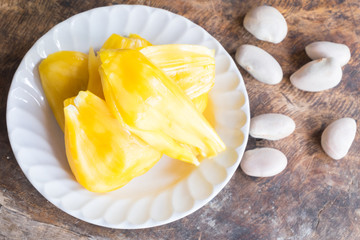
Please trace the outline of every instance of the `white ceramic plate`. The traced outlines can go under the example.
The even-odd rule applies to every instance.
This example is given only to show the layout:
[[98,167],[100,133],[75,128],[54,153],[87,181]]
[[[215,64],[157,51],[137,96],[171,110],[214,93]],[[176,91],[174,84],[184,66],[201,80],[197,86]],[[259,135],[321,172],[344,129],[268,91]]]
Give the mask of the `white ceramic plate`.
[[[161,9],[135,5],[118,5],[94,9],[76,15],[57,25],[37,41],[25,56],[16,72],[9,92],[7,108],[7,126],[11,145],[16,158],[25,175],[37,190],[48,200],[68,214],[87,222],[106,227],[125,229],[144,228],[165,224],[184,217],[205,205],[225,186],[238,167],[247,142],[249,127],[249,103],[243,80],[232,58],[214,38],[202,28],[183,17]],[[216,83],[210,94],[210,101],[213,111],[207,111],[208,117],[227,146],[227,150],[216,158],[202,161],[201,165],[196,168],[190,165],[165,156],[147,173],[135,179],[123,188],[104,194],[93,193],[86,190],[76,182],[71,172],[66,159],[63,135],[54,118],[46,100],[39,80],[38,67],[39,62],[50,54],[60,50],[75,50],[87,53],[90,46],[100,48],[102,44],[112,33],[127,35],[131,33],[139,34],[154,44],[182,43],[203,45],[216,50]]]

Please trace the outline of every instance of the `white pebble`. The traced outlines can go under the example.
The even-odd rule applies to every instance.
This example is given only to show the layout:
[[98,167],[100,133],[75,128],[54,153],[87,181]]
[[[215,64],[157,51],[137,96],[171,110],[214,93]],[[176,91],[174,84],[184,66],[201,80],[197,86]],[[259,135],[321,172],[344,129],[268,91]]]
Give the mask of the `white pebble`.
[[235,58],[239,65],[243,68],[256,79],[261,82],[272,85],[277,84],[282,80],[283,76],[283,72],[281,67],[274,57],[273,57],[268,53],[264,50],[258,47],[251,45],[246,44],[239,47],[236,52]]
[[276,44],[281,42],[285,38],[287,34],[287,24],[285,19],[281,13],[275,8],[270,6],[261,6],[252,9],[245,16],[243,24],[246,29],[253,35],[258,39],[261,40],[274,43]]
[[259,177],[270,177],[275,175],[283,171],[287,165],[287,159],[285,155],[280,151],[276,149],[272,148],[258,148],[253,150],[249,150],[245,152],[241,162],[241,167],[244,172],[245,173],[250,176]]
[[263,114],[252,118],[250,124],[250,135],[255,138],[258,138],[270,140],[278,140],[286,137],[290,135],[295,129],[295,123],[292,118],[282,114],[269,113],[267,114]]
[[346,65],[350,59],[351,57],[350,49],[346,45],[332,42],[324,41],[317,41],[319,42],[314,42],[310,44],[305,47],[305,50],[308,56],[313,60],[321,58],[333,58],[342,66]]
[[323,149],[329,157],[334,158],[332,159],[338,160],[346,156],[355,138],[357,126],[355,120],[351,118],[342,118],[333,122],[327,126],[322,134],[321,139],[321,144]]
[[340,83],[342,76],[342,71],[341,67],[334,58],[322,58],[317,60],[314,60],[306,64],[297,71],[290,76],[290,80],[293,85],[298,88],[304,91],[315,92],[326,90],[334,87]]

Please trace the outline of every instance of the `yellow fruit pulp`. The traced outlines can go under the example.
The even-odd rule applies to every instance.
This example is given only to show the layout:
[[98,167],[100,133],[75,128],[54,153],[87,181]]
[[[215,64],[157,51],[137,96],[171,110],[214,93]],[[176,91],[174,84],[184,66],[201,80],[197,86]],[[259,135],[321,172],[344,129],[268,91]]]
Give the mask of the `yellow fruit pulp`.
[[155,65],[159,68],[169,77],[177,83],[191,99],[193,99],[201,95],[209,92],[213,86],[215,81],[215,67],[214,50],[211,50],[203,46],[182,44],[170,44],[168,45],[159,45],[149,46],[141,49],[140,52],[148,58]]
[[133,178],[143,174],[156,164],[161,157],[161,153],[155,150],[149,145],[136,136],[130,133],[119,124],[119,122],[110,111],[105,101],[96,96],[90,92],[85,92],[81,91],[77,97],[71,98],[65,101],[65,138],[66,152],[69,164],[73,173],[80,184],[90,191],[97,192],[106,192],[114,190],[123,186],[129,182]]
[[179,44],[153,46],[150,42],[136,34],[130,34],[128,38],[113,34],[106,40],[98,56],[91,47],[88,54],[72,51],[61,51],[50,55],[39,64],[40,79],[47,99],[57,121],[65,135],[66,154],[72,171],[78,182],[87,189],[94,192],[108,192],[124,186],[132,179],[145,173],[158,162],[163,153],[173,158],[198,165],[200,159],[214,156],[225,149],[225,145],[202,114],[208,103],[208,93],[214,84],[215,76],[215,68],[214,51],[202,46]]
[[83,53],[72,51],[60,51],[50,55],[39,64],[39,73],[44,92],[49,104],[58,123],[62,130],[64,129],[64,115],[63,104],[64,100],[70,97],[76,96],[78,92],[87,88],[89,76],[88,71],[88,56]]
[[204,94],[203,94],[193,99],[192,100],[193,103],[196,109],[201,113],[203,113],[205,110],[207,106],[208,102],[208,94],[206,93]]
[[101,63],[99,57],[95,55],[93,48],[90,48],[89,51],[88,70],[89,74],[89,78],[87,90],[93,93],[99,97],[103,99],[104,99],[104,97],[100,76],[98,70]]
[[121,123],[145,141],[156,149],[171,157],[192,163],[196,165],[199,164],[196,154],[197,152],[203,157],[211,157],[216,155],[225,149],[225,145],[217,134],[200,112],[196,110],[193,104],[189,98],[179,86],[140,52],[136,50],[102,50],[100,53],[101,65],[99,69],[106,101],[114,115],[118,118]]
[[128,37],[124,37],[117,34],[113,34],[106,40],[107,41],[103,44],[102,49],[134,49],[152,45],[151,44],[151,43],[146,40],[135,34],[132,34]]

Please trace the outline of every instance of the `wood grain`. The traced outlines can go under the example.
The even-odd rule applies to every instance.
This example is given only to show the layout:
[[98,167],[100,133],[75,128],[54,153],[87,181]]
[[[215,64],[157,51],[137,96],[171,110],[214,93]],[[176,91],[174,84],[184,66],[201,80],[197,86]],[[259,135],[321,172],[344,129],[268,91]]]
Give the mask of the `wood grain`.
[[[360,239],[360,195],[359,191],[360,169],[360,135],[359,131],[360,109],[360,2],[356,0],[317,1],[305,0],[284,1],[280,0],[258,1],[219,0],[173,1],[160,0],[118,1],[53,1],[0,0],[0,92],[0,155],[0,239]],[[14,73],[22,58],[38,38],[47,32],[51,27],[75,14],[95,7],[121,3],[146,5],[162,8],[184,16],[201,26],[216,38],[233,57],[240,44],[253,44],[266,50],[278,60],[284,71],[284,79],[280,84],[273,86],[265,85],[255,80],[241,68],[249,96],[252,116],[269,112],[283,113],[292,117],[297,125],[296,132],[287,138],[277,141],[270,141],[249,139],[247,149],[265,146],[276,147],[287,155],[289,163],[284,172],[272,178],[255,178],[246,176],[239,168],[227,186],[209,204],[187,217],[166,225],[149,229],[135,230],[117,230],[98,227],[76,219],[58,209],[41,196],[24,176],[15,159],[8,140],[5,117],[7,95]],[[289,76],[310,59],[306,55],[304,49],[307,44],[317,40],[324,40],[344,43],[350,47],[352,56],[350,62],[343,69],[343,79],[336,88],[318,93],[307,93],[294,88],[289,81]],[[248,9],[263,4],[272,5],[282,12],[287,21],[289,30],[286,40],[276,45],[257,40],[243,28],[242,21]],[[351,117],[357,120],[358,126],[357,136],[347,156],[339,161],[332,160],[321,150],[320,137],[323,130],[331,121],[342,117]]]

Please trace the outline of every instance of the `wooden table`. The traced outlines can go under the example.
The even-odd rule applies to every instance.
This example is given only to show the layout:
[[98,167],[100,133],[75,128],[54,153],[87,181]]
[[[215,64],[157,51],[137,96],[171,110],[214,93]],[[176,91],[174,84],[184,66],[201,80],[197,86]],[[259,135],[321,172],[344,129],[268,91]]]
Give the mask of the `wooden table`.
[[[310,1],[238,1],[203,0],[191,1],[144,0],[132,1],[52,1],[0,0],[0,7],[0,80],[0,143],[1,164],[0,169],[0,239],[360,239],[360,135],[358,129],[356,138],[348,154],[343,160],[335,161],[326,156],[320,145],[321,131],[333,120],[343,117],[351,117],[360,121],[360,4],[359,0]],[[38,38],[47,32],[51,27],[73,15],[96,7],[120,3],[142,4],[165,9],[184,16],[203,27],[218,40],[233,57],[240,44],[254,44],[268,51],[280,62],[284,72],[284,79],[280,84],[273,86],[261,84],[241,69],[250,98],[251,116],[269,112],[276,112],[290,115],[297,124],[296,130],[290,137],[277,141],[270,141],[249,139],[247,149],[266,146],[278,148],[288,156],[288,165],[284,172],[272,178],[255,178],[246,176],[239,168],[227,186],[207,205],[185,218],[163,226],[140,230],[115,230],[92,225],[74,218],[58,209],[39,194],[26,178],[16,162],[8,139],[5,119],[7,95],[14,73],[22,58]],[[325,40],[344,43],[350,47],[352,55],[350,62],[343,69],[342,82],[334,89],[317,93],[307,93],[294,88],[289,81],[289,76],[309,60],[304,51],[305,45],[316,40]],[[250,8],[267,2],[281,11],[287,20],[289,31],[285,40],[276,45],[257,40],[243,28],[242,23],[245,14]]]

